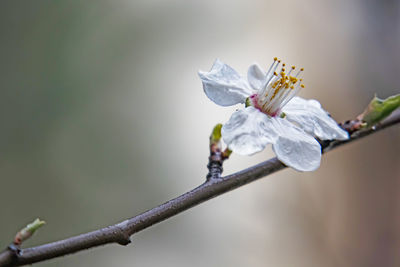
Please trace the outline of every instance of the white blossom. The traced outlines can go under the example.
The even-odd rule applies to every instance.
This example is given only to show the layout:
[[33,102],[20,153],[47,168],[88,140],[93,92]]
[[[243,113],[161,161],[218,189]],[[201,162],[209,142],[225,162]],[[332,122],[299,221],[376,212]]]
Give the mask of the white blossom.
[[[215,103],[222,106],[229,106],[241,103],[246,103],[246,108],[233,113],[229,121],[222,126],[222,136],[224,141],[231,150],[238,154],[249,155],[262,151],[268,144],[272,144],[273,149],[278,158],[285,164],[299,171],[313,171],[319,167],[321,158],[321,148],[319,143],[314,137],[324,140],[331,140],[335,139],[342,140],[348,139],[348,133],[341,128],[337,124],[321,106],[317,100],[308,100],[295,96],[304,86],[300,77],[304,69],[296,70],[295,66],[291,67],[289,72],[286,72],[285,64],[280,64],[280,60],[275,58],[273,63],[266,72],[255,63],[248,68],[247,79],[238,74],[234,69],[217,59],[209,72],[198,71],[203,84],[204,92]],[[280,66],[279,74],[276,72]]]

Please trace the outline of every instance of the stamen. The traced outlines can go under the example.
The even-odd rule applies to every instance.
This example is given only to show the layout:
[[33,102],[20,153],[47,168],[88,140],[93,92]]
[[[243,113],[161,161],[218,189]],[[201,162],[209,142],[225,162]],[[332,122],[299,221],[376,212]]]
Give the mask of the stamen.
[[267,72],[267,77],[268,75],[271,71],[273,67],[274,66],[276,61],[277,61],[277,57],[275,57],[273,62]]
[[303,87],[302,87],[300,83],[299,84],[298,83],[296,87],[295,85],[295,89],[291,90],[290,89],[290,94],[287,95],[285,99],[281,104],[281,107],[285,106],[293,97],[297,95],[297,94],[300,90],[300,89],[304,88],[304,84]]
[[265,108],[266,111],[272,113],[276,112],[281,106],[282,100],[284,99],[283,96],[285,96],[288,90],[281,90],[269,103]]
[[289,73],[285,73],[286,69],[286,64],[282,62],[281,70],[278,72],[276,71],[280,64],[281,60],[275,57],[273,62],[269,68],[267,74],[266,79],[262,88],[258,93],[258,99],[257,101],[258,105],[263,112],[272,116],[275,116],[282,108],[288,102],[298,93],[298,91],[305,87],[302,83],[302,79],[299,77],[304,70],[302,67],[294,76],[291,76],[292,72],[297,68],[295,66],[291,66],[288,72]]
[[275,89],[271,87],[276,83],[277,85],[277,82],[279,79],[276,73],[275,73],[276,75],[271,76],[271,77],[264,88],[258,93],[258,102],[259,106],[262,106],[270,100]]
[[295,76],[297,79],[299,77],[304,70],[302,67],[297,73]]
[[277,75],[275,71],[277,68],[279,64],[278,59],[277,57],[274,57],[273,62],[267,72],[264,84],[261,88],[260,92],[257,94],[259,94],[258,101],[260,103],[264,101],[264,96],[268,95],[267,90],[267,86],[275,75],[276,77]]
[[289,76],[291,73],[295,68],[295,66],[292,66],[290,70],[287,75]]
[[264,108],[265,106],[266,105],[271,101],[275,94],[275,91],[279,88],[280,78],[279,78],[276,76],[274,76],[274,80],[269,83],[266,87],[266,92],[265,96],[261,99],[260,100],[259,105]]
[[272,74],[269,78],[268,75],[270,74],[267,74],[267,79],[264,84],[264,85],[261,90],[260,93],[262,95],[264,95],[266,92],[268,84],[270,83],[273,77],[277,76],[279,75],[275,72],[277,67],[278,67],[279,63],[275,65],[272,71],[273,71],[273,76]]

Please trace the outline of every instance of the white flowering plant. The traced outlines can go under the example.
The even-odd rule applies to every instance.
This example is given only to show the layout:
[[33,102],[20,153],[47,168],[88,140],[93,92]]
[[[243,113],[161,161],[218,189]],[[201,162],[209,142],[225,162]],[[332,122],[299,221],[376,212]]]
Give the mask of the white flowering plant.
[[314,171],[320,166],[321,156],[321,145],[316,139],[325,140],[345,140],[350,137],[321,106],[317,100],[307,100],[295,95],[305,86],[301,77],[303,69],[297,70],[293,65],[287,73],[286,65],[275,57],[273,63],[266,72],[256,63],[249,67],[246,80],[231,67],[217,59],[209,72],[199,71],[199,75],[202,81],[204,91],[210,100],[221,106],[229,106],[241,103],[245,104],[245,108],[234,112],[228,122],[224,124],[221,130],[223,140],[233,152],[243,155],[251,155],[263,150],[268,144],[272,144],[273,150],[280,161],[298,171]]

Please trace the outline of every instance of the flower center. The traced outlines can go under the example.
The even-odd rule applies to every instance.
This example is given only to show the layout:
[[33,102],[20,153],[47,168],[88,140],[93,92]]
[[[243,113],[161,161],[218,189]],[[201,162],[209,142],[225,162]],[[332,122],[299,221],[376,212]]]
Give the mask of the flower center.
[[[299,78],[304,69],[302,67],[294,76],[290,75],[295,71],[296,67],[292,66],[288,73],[286,73],[285,63],[280,64],[282,61],[275,58],[268,71],[263,85],[260,89],[257,94],[250,96],[250,98],[252,105],[264,113],[273,117],[279,115],[283,106],[287,104],[304,86],[302,83],[302,79]],[[281,64],[281,68],[278,75],[276,71]]]

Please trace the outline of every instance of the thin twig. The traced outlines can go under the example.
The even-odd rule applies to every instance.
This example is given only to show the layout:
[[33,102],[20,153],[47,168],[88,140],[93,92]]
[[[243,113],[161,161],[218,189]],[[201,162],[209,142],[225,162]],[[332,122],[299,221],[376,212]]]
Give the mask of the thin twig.
[[[18,250],[8,248],[0,254],[0,266],[19,266],[39,262],[91,248],[111,243],[117,243],[123,245],[127,245],[130,241],[130,236],[142,230],[182,212],[203,202],[244,185],[285,168],[287,167],[276,158],[273,158],[269,160],[233,174],[216,179],[209,179],[204,183],[196,188],[184,194],[161,205],[120,223],[98,230],[62,240],[34,247]],[[352,134],[350,139],[343,141],[320,142],[324,153],[344,144],[352,142],[368,135],[373,134],[387,127],[400,123],[400,112],[393,115],[377,126],[369,129],[358,131]]]

